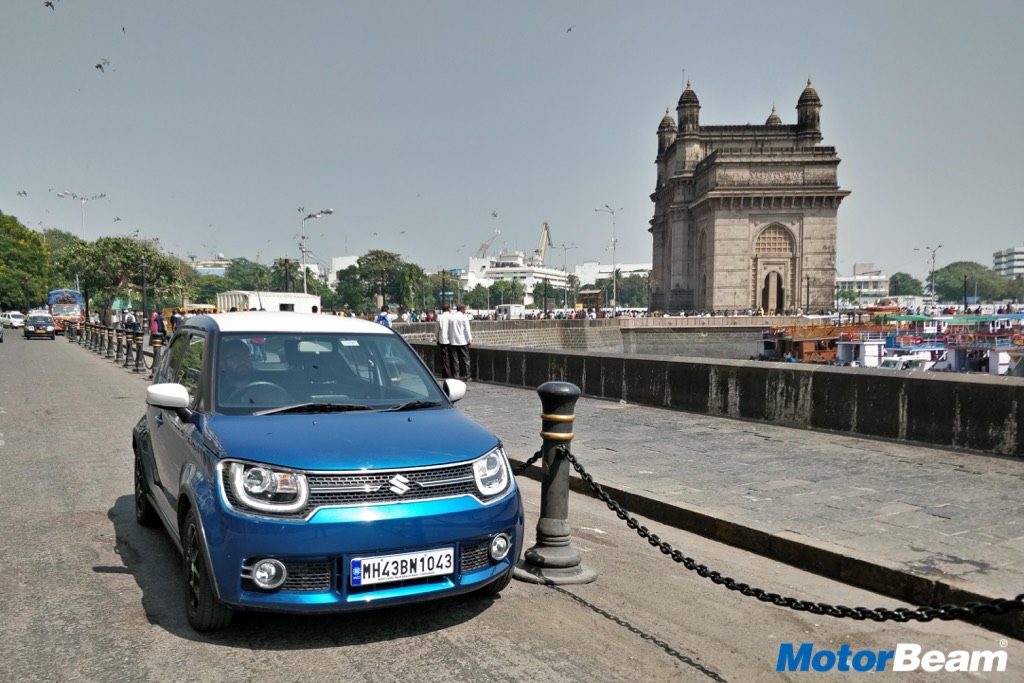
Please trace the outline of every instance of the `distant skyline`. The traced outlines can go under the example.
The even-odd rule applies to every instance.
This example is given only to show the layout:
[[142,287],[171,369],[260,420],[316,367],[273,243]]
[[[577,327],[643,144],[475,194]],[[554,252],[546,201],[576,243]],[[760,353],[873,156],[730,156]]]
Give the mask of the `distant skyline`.
[[335,213],[305,222],[306,246],[318,261],[385,248],[428,270],[460,267],[500,229],[491,247],[534,251],[547,221],[556,249],[548,248],[548,266],[612,260],[612,214],[594,208],[613,207],[617,263],[650,263],[657,127],[667,108],[673,113],[687,78],[700,98],[703,124],[763,123],[774,105],[784,123],[794,123],[796,101],[809,76],[822,100],[823,144],[838,148],[840,186],[852,192],[839,209],[837,269],[850,275],[856,262],[925,279],[937,244],[936,268],[964,259],[992,267],[992,253],[1024,243],[1016,196],[1024,182],[1023,48],[1024,3],[926,1],[834,3],[781,0],[773,4],[585,1],[494,3],[452,0],[368,3],[339,0],[178,0],[162,3],[64,0],[50,9],[41,2],[4,2],[0,8],[0,71],[4,85],[0,210],[36,230],[52,226],[82,236],[87,239],[120,234],[152,239],[180,257],[299,258],[301,218],[328,207]]

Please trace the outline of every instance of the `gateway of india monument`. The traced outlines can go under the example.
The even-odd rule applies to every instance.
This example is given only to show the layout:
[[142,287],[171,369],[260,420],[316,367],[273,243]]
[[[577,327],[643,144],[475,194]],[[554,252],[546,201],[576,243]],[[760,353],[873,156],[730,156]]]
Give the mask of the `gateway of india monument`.
[[833,309],[836,260],[837,211],[842,200],[851,193],[839,188],[837,177],[838,158],[835,148],[822,145],[820,121],[821,100],[809,80],[797,103],[797,124],[784,124],[773,107],[765,125],[700,125],[700,101],[688,82],[678,102],[675,120],[667,111],[658,129],[657,184],[651,198],[656,206],[649,231],[653,237],[653,269],[651,287],[651,309],[676,313],[682,310],[762,310],[767,313],[801,310]]

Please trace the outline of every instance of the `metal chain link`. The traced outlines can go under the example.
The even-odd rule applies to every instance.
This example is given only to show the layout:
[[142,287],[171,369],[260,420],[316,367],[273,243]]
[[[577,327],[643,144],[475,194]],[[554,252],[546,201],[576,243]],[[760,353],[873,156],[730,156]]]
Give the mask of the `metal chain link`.
[[513,468],[513,475],[517,476],[523,472],[531,466],[535,462],[542,457],[543,454],[541,450],[538,451],[526,461],[517,467]]
[[[564,445],[560,445],[557,452],[564,456],[604,503],[622,520],[642,538],[676,562],[717,584],[750,597],[794,610],[839,618],[850,618],[855,620],[894,621],[904,623],[912,620],[926,622],[937,619],[946,621],[965,618],[975,618],[990,614],[998,615],[1024,610],[1024,593],[1013,599],[996,599],[989,602],[969,602],[963,605],[945,605],[941,607],[924,606],[913,609],[902,607],[893,609],[883,608],[850,607],[802,600],[755,588],[723,575],[688,557],[642,525],[606,493]],[[540,455],[539,451],[529,462],[534,462]]]

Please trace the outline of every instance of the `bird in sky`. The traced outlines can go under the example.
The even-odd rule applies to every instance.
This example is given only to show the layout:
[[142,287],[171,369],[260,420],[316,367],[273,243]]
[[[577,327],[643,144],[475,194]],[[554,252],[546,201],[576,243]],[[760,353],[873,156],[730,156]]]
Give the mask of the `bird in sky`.
[[123,220],[119,217],[116,217],[113,219],[115,223],[116,222]]
[[101,63],[99,63],[95,65],[95,68],[101,70],[99,71],[104,72],[104,65]]
[[575,27],[575,25],[573,25],[568,28],[566,32],[571,32]]
[[49,0],[48,0],[42,4],[44,4],[44,6],[48,7],[52,10],[56,10],[53,2]]
[[493,211],[491,212],[492,218],[496,218],[498,214],[497,213],[496,211]]

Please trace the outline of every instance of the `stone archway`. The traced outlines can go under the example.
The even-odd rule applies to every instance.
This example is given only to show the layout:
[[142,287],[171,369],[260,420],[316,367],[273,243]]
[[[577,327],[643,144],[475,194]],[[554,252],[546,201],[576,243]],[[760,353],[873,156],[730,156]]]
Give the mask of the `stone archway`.
[[795,300],[791,300],[795,291],[793,283],[796,275],[796,254],[795,241],[791,232],[782,224],[774,223],[767,226],[756,235],[752,251],[752,291],[750,296],[754,306],[759,306],[766,312],[773,311],[779,313],[796,306]]

